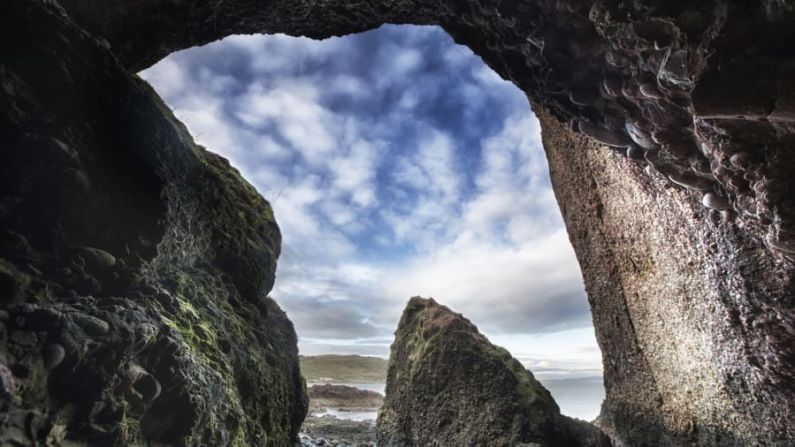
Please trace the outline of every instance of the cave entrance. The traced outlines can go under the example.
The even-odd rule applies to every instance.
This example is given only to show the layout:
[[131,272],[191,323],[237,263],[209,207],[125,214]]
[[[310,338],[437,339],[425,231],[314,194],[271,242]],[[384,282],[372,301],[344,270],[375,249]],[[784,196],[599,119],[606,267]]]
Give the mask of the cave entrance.
[[579,267],[569,242],[551,186],[537,122],[522,91],[502,79],[467,48],[457,44],[439,27],[389,25],[366,33],[318,41],[281,35],[233,36],[210,45],[175,53],[142,73],[172,107],[200,144],[228,158],[273,206],[284,237],[274,296],[296,325],[302,355],[339,354],[387,357],[393,332],[408,297],[415,295],[431,296],[471,319],[494,343],[505,347],[549,387],[566,414],[586,419],[596,418],[602,398],[601,361]]

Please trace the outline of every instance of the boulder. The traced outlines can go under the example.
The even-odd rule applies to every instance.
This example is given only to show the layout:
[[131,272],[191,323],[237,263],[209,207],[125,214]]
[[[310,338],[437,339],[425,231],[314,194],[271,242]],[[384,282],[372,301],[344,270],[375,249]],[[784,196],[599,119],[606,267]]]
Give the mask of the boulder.
[[522,445],[583,447],[610,446],[610,441],[599,429],[588,423],[563,416],[548,390],[506,350],[489,342],[469,320],[430,299],[414,297],[409,302],[401,318],[391,350],[385,401],[378,415],[376,431],[378,445],[387,447],[426,445],[449,446],[517,446]]

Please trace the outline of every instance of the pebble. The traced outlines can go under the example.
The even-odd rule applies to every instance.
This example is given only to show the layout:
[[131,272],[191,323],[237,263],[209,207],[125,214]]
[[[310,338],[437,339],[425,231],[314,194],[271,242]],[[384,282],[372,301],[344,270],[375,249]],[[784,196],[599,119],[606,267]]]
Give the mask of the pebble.
[[44,360],[44,365],[47,370],[51,370],[60,364],[64,360],[65,356],[65,350],[63,346],[57,343],[52,343],[45,346],[42,352],[43,362]]
[[77,324],[82,328],[90,335],[98,336],[107,334],[110,329],[110,325],[105,321],[96,317],[80,313],[72,313],[70,316],[76,324]]
[[85,261],[95,267],[108,268],[113,267],[116,263],[116,257],[104,250],[92,247],[81,247],[79,250],[80,254],[84,257]]
[[643,148],[648,150],[652,149],[656,149],[658,146],[651,137],[651,135],[636,123],[632,121],[627,121],[625,125],[625,129],[632,140],[638,145]]
[[739,152],[732,154],[729,160],[730,164],[736,168],[743,169],[747,168],[749,166],[750,158],[749,154],[746,152]]
[[160,394],[162,389],[160,383],[154,376],[139,365],[135,363],[130,363],[127,370],[127,377],[132,388],[146,401],[154,401]]
[[633,142],[626,133],[622,131],[613,131],[597,126],[585,121],[580,121],[579,124],[580,131],[585,135],[603,144],[616,147],[627,147]]
[[702,198],[702,203],[705,207],[719,211],[726,210],[730,209],[730,205],[727,199],[720,196],[712,192],[707,192]]
[[700,191],[709,191],[712,187],[712,182],[707,179],[690,174],[676,172],[678,173],[673,173],[668,176],[671,181],[678,185],[688,189]]

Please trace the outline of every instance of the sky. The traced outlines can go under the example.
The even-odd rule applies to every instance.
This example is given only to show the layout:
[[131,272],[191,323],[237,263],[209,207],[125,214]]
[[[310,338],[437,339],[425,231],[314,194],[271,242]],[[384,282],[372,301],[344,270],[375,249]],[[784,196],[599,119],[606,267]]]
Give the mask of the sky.
[[540,377],[564,378],[601,375],[601,361],[579,268],[570,244],[551,187],[538,124],[522,91],[499,77],[466,47],[458,46],[438,27],[386,26],[365,33],[320,41],[281,35],[233,36],[206,46],[175,53],[140,74],[151,83],[191,131],[198,143],[229,159],[272,205],[284,239],[273,296],[295,324],[301,355],[332,353],[386,356],[405,303],[413,296],[432,297],[470,319],[495,343],[504,347]]

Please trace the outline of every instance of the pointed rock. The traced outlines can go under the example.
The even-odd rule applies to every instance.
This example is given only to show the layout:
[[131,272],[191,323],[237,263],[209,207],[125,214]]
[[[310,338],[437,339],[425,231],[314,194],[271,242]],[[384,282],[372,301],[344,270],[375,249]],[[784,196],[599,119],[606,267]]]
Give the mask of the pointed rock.
[[490,343],[469,320],[430,299],[414,297],[409,302],[401,318],[391,350],[385,401],[379,413],[377,424],[377,445],[384,446],[433,445],[442,446],[480,445],[497,446],[535,445],[544,446],[610,446],[610,441],[599,429],[589,423],[562,416],[550,393],[506,350]]

